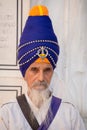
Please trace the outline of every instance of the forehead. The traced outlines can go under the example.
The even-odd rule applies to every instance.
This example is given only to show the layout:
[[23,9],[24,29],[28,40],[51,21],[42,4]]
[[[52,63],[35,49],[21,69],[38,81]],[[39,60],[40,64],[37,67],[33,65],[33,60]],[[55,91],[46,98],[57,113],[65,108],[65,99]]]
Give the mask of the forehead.
[[52,68],[52,65],[47,63],[39,63],[35,62],[33,63],[28,67],[30,68],[34,67],[39,68],[43,68],[43,69],[48,67]]

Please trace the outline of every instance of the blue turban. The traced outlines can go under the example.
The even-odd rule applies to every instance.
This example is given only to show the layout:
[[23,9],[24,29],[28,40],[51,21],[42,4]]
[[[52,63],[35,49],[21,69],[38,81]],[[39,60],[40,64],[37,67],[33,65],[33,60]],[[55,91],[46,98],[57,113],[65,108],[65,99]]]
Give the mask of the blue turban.
[[18,60],[19,66],[23,76],[25,76],[25,73],[29,66],[36,60],[40,57],[40,53],[43,52],[44,52],[45,57],[49,60],[53,68],[53,70],[56,66],[57,61],[58,59],[59,51],[59,47],[57,38],[54,32],[51,20],[49,16],[44,14],[45,15],[36,16],[38,15],[33,16],[29,16],[27,20],[23,31],[20,39],[20,43],[18,47]]

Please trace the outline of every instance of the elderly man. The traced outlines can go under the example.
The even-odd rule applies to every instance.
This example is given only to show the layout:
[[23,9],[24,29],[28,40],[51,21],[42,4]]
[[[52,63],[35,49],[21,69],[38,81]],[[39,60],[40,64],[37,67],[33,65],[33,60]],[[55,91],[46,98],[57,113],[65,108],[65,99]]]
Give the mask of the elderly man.
[[18,61],[20,69],[25,80],[27,82],[28,90],[27,94],[19,96],[16,100],[3,105],[0,110],[0,130],[85,130],[84,125],[79,113],[75,107],[72,104],[61,101],[63,100],[54,96],[53,95],[51,89],[49,88],[52,76],[58,60],[59,51],[59,47],[57,38],[53,30],[52,24],[50,19],[48,15],[48,11],[46,7],[44,6],[38,5],[40,6],[34,6],[31,10],[21,37],[20,42],[18,49]]

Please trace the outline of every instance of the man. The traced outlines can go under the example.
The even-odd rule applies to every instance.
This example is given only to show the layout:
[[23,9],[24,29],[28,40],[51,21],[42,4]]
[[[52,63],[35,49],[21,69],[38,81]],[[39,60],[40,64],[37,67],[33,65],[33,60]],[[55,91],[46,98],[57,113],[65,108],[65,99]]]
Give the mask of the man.
[[48,11],[46,7],[44,6],[39,6],[41,5],[33,7],[30,11],[30,14],[28,18],[23,32],[21,37],[20,42],[18,49],[18,61],[20,69],[25,80],[27,82],[28,90],[27,94],[20,96],[14,101],[3,105],[0,110],[0,130],[85,130],[83,122],[77,110],[72,104],[64,102],[61,99],[54,96],[49,86],[50,86],[51,79],[53,75],[54,70],[56,66],[57,60],[58,62],[59,48],[58,41],[54,32],[53,29],[51,21],[48,15]]

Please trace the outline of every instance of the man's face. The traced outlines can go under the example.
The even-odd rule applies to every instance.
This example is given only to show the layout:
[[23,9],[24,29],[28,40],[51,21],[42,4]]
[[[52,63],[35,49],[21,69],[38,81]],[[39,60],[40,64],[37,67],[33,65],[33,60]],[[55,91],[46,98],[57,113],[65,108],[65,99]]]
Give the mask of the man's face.
[[27,70],[25,74],[25,79],[28,85],[28,88],[31,89],[40,90],[38,91],[44,90],[49,86],[53,73],[53,69],[51,65],[52,64],[42,63],[37,63],[35,62],[31,64]]

